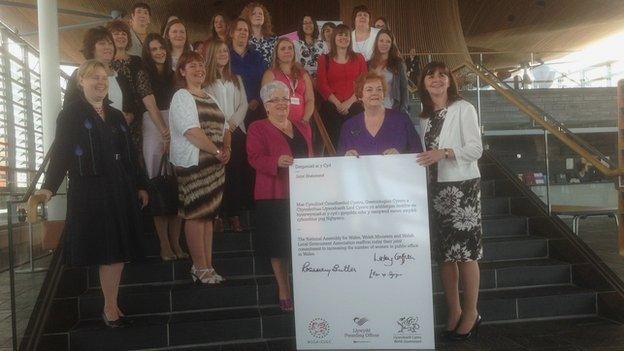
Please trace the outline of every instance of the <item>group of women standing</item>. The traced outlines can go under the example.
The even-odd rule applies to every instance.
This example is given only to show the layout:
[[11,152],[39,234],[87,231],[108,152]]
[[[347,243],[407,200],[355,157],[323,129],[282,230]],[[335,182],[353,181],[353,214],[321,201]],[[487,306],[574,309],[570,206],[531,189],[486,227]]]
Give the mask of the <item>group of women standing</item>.
[[[295,158],[314,156],[314,134],[310,124],[316,105],[340,156],[416,153],[418,163],[429,168],[433,249],[439,262],[449,311],[445,336],[459,341],[471,337],[481,321],[476,308],[479,280],[478,259],[482,257],[478,159],[482,150],[475,109],[459,97],[451,73],[443,63],[429,63],[418,84],[423,109],[421,122],[424,136],[421,140],[408,116],[408,94],[406,70],[393,34],[382,17],[371,28],[371,12],[362,5],[353,10],[354,29],[328,22],[320,30],[313,16],[303,16],[296,41],[273,34],[270,15],[265,6],[254,2],[245,7],[238,18],[229,23],[223,14],[215,14],[210,23],[210,38],[191,48],[188,30],[181,19],[170,15],[161,34],[144,32],[152,16],[150,7],[143,3],[134,4],[129,25],[120,19],[87,31],[82,50],[86,60],[72,76],[58,122],[56,139],[44,185],[38,194],[47,200],[56,192],[66,174],[70,177],[65,242],[67,262],[73,265],[98,265],[105,302],[102,317],[107,326],[116,327],[127,323],[116,301],[123,264],[141,257],[141,238],[146,222],[140,209],[148,205],[149,180],[161,174],[169,162],[175,170],[179,199],[177,211],[152,213],[163,260],[188,257],[179,244],[182,223],[192,263],[190,277],[197,283],[216,284],[225,280],[212,266],[213,222],[220,216],[228,219],[232,231],[241,231],[240,211],[252,208],[252,193],[256,212],[254,244],[257,254],[270,258],[278,286],[279,305],[285,312],[294,309],[288,275],[290,243],[288,192],[288,168]],[[463,304],[459,302],[458,285],[460,275],[464,292]],[[140,45],[141,58],[130,54]]]

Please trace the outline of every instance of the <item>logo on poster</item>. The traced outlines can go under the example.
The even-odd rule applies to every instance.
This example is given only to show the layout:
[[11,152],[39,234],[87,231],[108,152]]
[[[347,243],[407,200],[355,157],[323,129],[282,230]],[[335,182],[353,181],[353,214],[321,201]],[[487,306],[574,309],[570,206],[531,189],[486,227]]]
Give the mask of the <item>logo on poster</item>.
[[308,326],[308,330],[313,337],[320,339],[324,338],[328,336],[330,330],[330,326],[328,322],[321,318],[315,318],[309,322]]
[[369,326],[364,326],[367,322],[371,321],[366,317],[353,317],[354,328],[350,331],[345,333],[344,337],[348,339],[353,339],[353,343],[370,343],[370,338],[378,338],[379,334],[374,332]]
[[362,326],[367,322],[370,320],[366,317],[355,317],[353,321],[358,326]]
[[417,333],[420,328],[420,326],[418,323],[419,318],[414,316],[411,316],[407,317],[401,317],[397,322],[400,328],[397,333]]
[[394,335],[394,344],[422,343],[422,337],[419,332],[421,327],[419,323],[419,317],[415,316],[403,316],[398,319],[397,323],[399,327],[397,332]]

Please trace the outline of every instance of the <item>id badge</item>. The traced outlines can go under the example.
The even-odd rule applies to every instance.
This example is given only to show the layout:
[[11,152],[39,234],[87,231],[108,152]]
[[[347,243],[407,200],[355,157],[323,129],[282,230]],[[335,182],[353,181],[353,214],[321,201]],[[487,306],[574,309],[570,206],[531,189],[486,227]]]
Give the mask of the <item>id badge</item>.
[[300,105],[300,99],[297,97],[291,97],[290,99],[290,103],[293,105]]

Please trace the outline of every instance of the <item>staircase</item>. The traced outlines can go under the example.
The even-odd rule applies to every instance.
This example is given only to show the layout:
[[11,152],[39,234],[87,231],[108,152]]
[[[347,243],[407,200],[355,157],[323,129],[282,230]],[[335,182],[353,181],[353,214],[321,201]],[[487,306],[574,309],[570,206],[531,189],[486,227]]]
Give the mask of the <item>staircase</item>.
[[[157,257],[158,243],[155,236],[145,237],[152,247],[151,252],[155,256],[145,263],[127,265],[123,275],[120,293],[120,306],[134,322],[131,327],[120,329],[106,329],[100,319],[103,301],[98,285],[97,269],[66,268],[51,309],[39,350],[170,350],[295,350],[293,315],[281,312],[277,305],[277,290],[269,262],[255,257],[250,232],[236,233],[227,232],[214,235],[215,269],[229,280],[217,286],[197,286],[190,283],[189,261],[163,262]],[[624,321],[624,300],[621,285],[615,286],[607,268],[594,262],[581,243],[559,219],[547,216],[538,199],[488,154],[481,160],[482,181],[484,244],[484,258],[481,262],[481,287],[479,310],[487,323],[526,321],[541,319],[567,319],[582,316],[599,316]],[[445,320],[444,299],[441,285],[434,265],[434,299],[437,324]]]

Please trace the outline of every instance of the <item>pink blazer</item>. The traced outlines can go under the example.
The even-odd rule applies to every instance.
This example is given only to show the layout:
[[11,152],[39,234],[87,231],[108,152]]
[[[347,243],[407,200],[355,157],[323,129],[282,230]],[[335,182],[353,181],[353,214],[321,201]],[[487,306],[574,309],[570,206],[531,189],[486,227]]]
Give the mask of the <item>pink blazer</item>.
[[[281,155],[292,155],[290,148],[281,131],[274,126],[267,118],[253,122],[249,127],[247,133],[247,137],[246,148],[250,165],[256,170],[254,193],[254,199],[258,200],[269,199],[285,199],[289,197],[289,187],[288,168],[278,168],[278,160]],[[302,122],[292,122],[306,140],[309,158],[313,155],[311,138],[305,133],[306,127]]]

